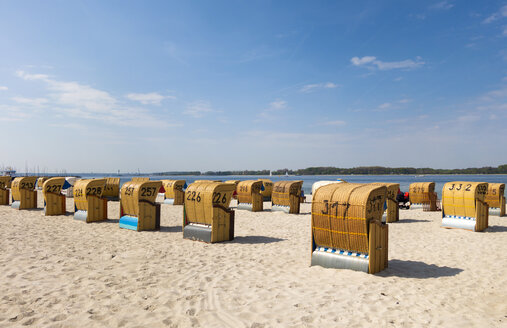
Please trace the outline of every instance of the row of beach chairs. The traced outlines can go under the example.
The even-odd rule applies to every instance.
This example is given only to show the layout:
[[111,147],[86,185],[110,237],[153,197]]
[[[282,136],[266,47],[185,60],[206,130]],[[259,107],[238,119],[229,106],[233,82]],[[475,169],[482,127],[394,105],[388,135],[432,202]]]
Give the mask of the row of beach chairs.
[[[155,202],[159,192],[164,192],[164,204],[183,205],[183,238],[213,243],[232,240],[234,236],[234,210],[230,208],[231,199],[236,191],[238,203],[237,208],[253,211],[262,211],[268,181],[256,180],[229,182],[198,180],[186,187],[185,180],[167,180],[157,181],[146,178],[135,178],[119,187],[119,180],[97,179],[85,179],[77,181],[74,186],[74,218],[87,222],[107,220],[107,198],[119,197],[120,204],[119,227],[139,231],[160,229],[160,203]],[[311,264],[325,267],[353,269],[375,274],[388,266],[388,224],[400,220],[396,198],[399,185],[394,183],[379,183],[361,184],[337,181],[319,186],[313,192],[311,212],[312,249]],[[498,206],[498,215],[505,215],[505,185],[474,182],[449,182],[444,185],[442,195],[442,227],[481,231],[488,227],[489,208]],[[281,181],[271,184],[271,195],[272,209],[296,214],[300,211],[302,181]],[[65,215],[66,197],[60,193],[65,187],[65,178],[54,177],[43,181],[44,215]],[[37,208],[36,177],[18,177],[13,180],[10,188],[12,195],[12,207],[18,209]],[[435,199],[434,187],[417,185],[411,189],[411,198],[424,204]],[[0,177],[0,204],[9,205],[8,177]],[[119,190],[118,194],[106,196],[106,190]]]

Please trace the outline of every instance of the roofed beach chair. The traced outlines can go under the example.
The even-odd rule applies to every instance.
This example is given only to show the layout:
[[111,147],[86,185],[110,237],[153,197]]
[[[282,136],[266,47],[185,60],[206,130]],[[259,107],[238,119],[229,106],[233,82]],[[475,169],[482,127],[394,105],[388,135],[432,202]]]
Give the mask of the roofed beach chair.
[[185,188],[187,187],[186,180],[161,180],[165,190],[164,197],[164,203],[174,205],[183,205],[184,203]]
[[263,201],[271,201],[273,187],[273,183],[271,180],[267,179],[259,179],[257,180],[262,181],[263,186],[263,190],[261,190],[261,194],[263,197]]
[[24,209],[33,209],[37,208],[37,192],[35,188],[37,177],[32,176],[30,177],[17,177],[12,181],[11,188],[12,203],[11,206],[12,208],[21,210]]
[[0,176],[0,205],[9,205],[10,201],[9,198],[10,194],[9,185],[11,181],[11,177],[9,176]]
[[263,211],[263,197],[261,193],[263,186],[262,181],[256,180],[247,180],[245,181],[241,181],[236,188],[238,195],[238,203],[237,208],[240,209],[249,210],[253,212]]
[[300,214],[300,198],[303,181],[279,181],[274,184],[273,188],[272,197],[272,206],[271,211],[282,211],[291,214]]
[[186,188],[183,216],[183,238],[202,241],[209,243],[234,240],[234,211],[228,208],[236,185],[217,182],[194,182]]
[[154,230],[160,230],[160,204],[156,203],[155,200],[162,185],[162,181],[148,181],[135,182],[131,181],[124,184],[121,189],[120,210],[120,218],[119,222],[120,228],[123,228],[137,231]]
[[506,199],[504,195],[505,187],[505,183],[488,183],[488,190],[486,195],[485,200],[489,207],[489,215],[499,216],[501,217],[506,215]]
[[109,177],[107,178],[106,179],[106,183],[104,191],[102,196],[110,201],[118,201],[119,199],[120,185],[120,178],[118,177]]
[[438,201],[437,194],[434,192],[435,188],[435,182],[419,182],[410,184],[409,189],[410,205],[410,209],[421,209],[421,208],[425,211],[438,211],[439,209],[437,205]]
[[311,243],[312,248],[311,265],[317,265],[329,268],[348,269],[370,273],[376,273],[388,267],[388,225],[381,222],[387,191],[386,186],[370,184],[343,183],[341,184],[332,184],[320,187],[315,193],[312,204]]
[[62,190],[70,187],[70,184],[66,181],[64,177],[53,177],[45,180],[42,186],[42,192],[44,200],[44,216],[62,215],[66,215],[66,196],[62,194]]
[[93,222],[102,221],[107,219],[107,212],[108,208],[107,203],[107,199],[102,197],[103,192],[106,184],[106,179],[81,179],[76,182],[73,187],[74,207],[74,219],[83,221],[87,223]]
[[482,231],[488,227],[488,220],[489,210],[488,205],[485,201],[485,196],[488,189],[488,183],[476,182],[468,182],[458,181],[456,182],[449,182],[444,185],[442,193],[443,206],[442,213],[442,227],[447,228],[456,228],[474,231]]

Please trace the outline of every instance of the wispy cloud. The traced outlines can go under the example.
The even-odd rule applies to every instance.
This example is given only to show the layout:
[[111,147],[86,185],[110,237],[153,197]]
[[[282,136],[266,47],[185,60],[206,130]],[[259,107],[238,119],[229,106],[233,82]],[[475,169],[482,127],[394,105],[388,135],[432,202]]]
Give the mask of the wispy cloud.
[[285,110],[288,108],[288,102],[284,100],[280,99],[277,99],[269,103],[269,105],[265,109],[260,112],[259,117],[263,119],[272,120],[276,118],[276,114],[274,113]]
[[166,99],[174,99],[177,97],[171,96],[165,96],[155,92],[150,92],[152,93],[131,93],[126,95],[126,99],[127,98],[131,100],[140,102],[141,104],[148,105],[152,104],[155,105],[160,105],[163,100]]
[[36,107],[40,107],[44,105],[48,102],[48,99],[44,98],[32,98],[18,97],[14,97],[12,98],[11,98],[14,102],[25,105],[28,105]]
[[21,104],[35,106],[45,104],[62,115],[100,121],[104,123],[129,126],[145,126],[162,127],[173,126],[178,123],[171,122],[154,116],[153,113],[143,108],[123,104],[108,92],[86,85],[76,82],[59,81],[44,74],[31,74],[24,71],[17,71],[16,75],[21,78],[28,81],[39,81],[44,82],[50,93],[44,98],[37,98],[33,99],[18,97],[13,100]]
[[339,85],[332,82],[325,82],[327,83],[322,83],[310,84],[304,85],[300,90],[300,92],[305,93],[309,93],[318,89],[331,89],[339,87]]
[[8,87],[4,86],[0,86],[0,91],[4,91],[8,90]]
[[372,69],[386,70],[397,69],[414,69],[419,67],[425,64],[421,57],[418,57],[414,60],[409,59],[401,61],[386,62],[379,60],[374,56],[366,56],[362,57],[355,57],[351,58],[351,62],[354,66],[365,67]]
[[430,6],[429,5],[429,9],[436,10],[448,10],[454,7],[454,4],[450,3],[447,1],[442,1],[437,3],[436,3]]
[[209,102],[203,101],[196,101],[187,105],[186,109],[184,110],[183,114],[191,116],[195,118],[201,118],[207,114],[213,112],[214,112]]
[[499,11],[489,16],[485,19],[483,21],[484,24],[488,24],[507,16],[507,5],[501,7]]
[[386,102],[381,104],[377,107],[377,111],[383,111],[393,109],[397,109],[401,108],[403,104],[406,104],[411,102],[413,100],[406,98],[404,98],[399,100],[391,102]]
[[279,110],[287,108],[287,101],[282,100],[278,99],[269,104],[269,106],[267,110]]
[[327,121],[319,123],[316,125],[325,126],[342,126],[346,124],[346,122],[342,120],[334,120],[332,121]]

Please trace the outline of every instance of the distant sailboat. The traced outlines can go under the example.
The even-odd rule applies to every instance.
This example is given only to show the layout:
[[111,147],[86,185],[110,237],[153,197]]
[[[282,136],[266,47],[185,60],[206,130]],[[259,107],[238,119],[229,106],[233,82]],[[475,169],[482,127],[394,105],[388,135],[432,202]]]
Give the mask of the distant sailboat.
[[272,176],[272,171],[270,169],[270,172],[269,176]]

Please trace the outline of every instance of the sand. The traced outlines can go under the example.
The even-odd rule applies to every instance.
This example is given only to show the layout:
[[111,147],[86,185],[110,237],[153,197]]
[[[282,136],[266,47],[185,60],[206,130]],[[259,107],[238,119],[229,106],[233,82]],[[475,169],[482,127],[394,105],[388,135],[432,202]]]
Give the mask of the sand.
[[[310,204],[302,204],[302,215],[293,215],[277,212],[252,213],[244,210],[236,211],[236,240],[213,245],[181,239],[182,206],[162,205],[162,230],[157,232],[138,232],[120,229],[118,225],[118,202],[109,202],[109,222],[88,224],[74,220],[71,213],[66,216],[45,217],[41,210],[19,211],[0,205],[0,327],[28,326],[43,327],[368,327],[456,327],[507,327],[507,217],[490,217],[490,227],[482,233],[439,228],[441,212],[400,211],[401,222],[390,224],[389,251],[389,268],[375,275],[352,271],[310,267]],[[70,213],[73,208],[73,199],[68,199],[67,208]],[[39,193],[39,208],[43,198]]]

